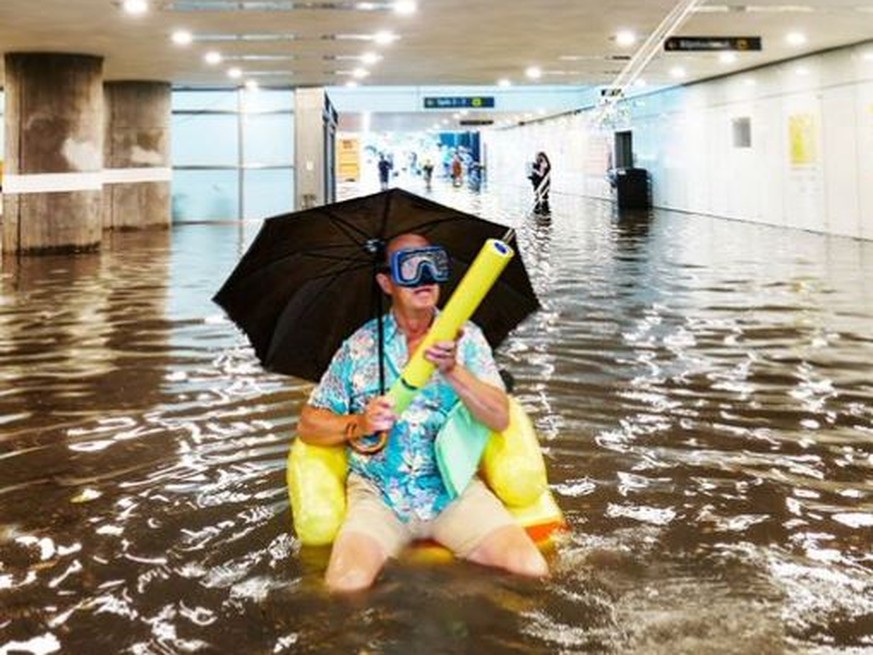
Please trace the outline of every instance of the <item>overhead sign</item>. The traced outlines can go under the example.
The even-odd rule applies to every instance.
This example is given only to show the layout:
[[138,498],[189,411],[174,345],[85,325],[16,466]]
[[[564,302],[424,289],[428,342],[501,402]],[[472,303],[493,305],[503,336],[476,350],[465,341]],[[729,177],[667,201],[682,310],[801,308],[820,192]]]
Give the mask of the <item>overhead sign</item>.
[[493,125],[495,121],[488,119],[463,119],[458,122],[462,126],[484,126]]
[[495,106],[495,100],[493,96],[465,96],[461,97],[424,97],[424,109],[431,109],[492,108]]
[[667,51],[760,51],[762,47],[762,37],[670,37],[665,40],[663,48]]

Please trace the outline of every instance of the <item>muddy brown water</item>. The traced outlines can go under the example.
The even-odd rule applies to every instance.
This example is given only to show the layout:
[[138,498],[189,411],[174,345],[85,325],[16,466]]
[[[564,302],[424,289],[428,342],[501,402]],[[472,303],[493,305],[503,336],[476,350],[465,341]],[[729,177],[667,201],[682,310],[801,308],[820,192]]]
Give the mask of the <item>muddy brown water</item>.
[[301,547],[293,534],[284,478],[287,449],[311,384],[262,371],[242,335],[209,300],[255,234],[258,223],[185,224],[168,231],[109,235],[101,253],[4,260],[0,280],[0,653],[394,653],[689,653],[870,653],[873,645],[873,243],[668,212],[618,214],[606,203],[556,196],[550,221],[525,214],[525,197],[479,195],[438,187],[436,197],[517,227],[519,246],[544,305],[497,350],[497,359],[516,377],[516,395],[528,409],[542,438],[553,490],[572,528],[567,540],[549,555],[555,575],[543,584],[464,564],[392,563],[372,591],[349,598],[331,597],[321,586],[326,552]]

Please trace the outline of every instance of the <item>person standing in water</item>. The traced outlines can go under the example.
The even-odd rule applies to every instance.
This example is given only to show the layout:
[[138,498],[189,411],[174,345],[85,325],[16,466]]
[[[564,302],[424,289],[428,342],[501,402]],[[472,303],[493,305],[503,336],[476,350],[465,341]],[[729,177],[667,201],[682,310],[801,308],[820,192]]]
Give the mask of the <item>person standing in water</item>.
[[389,179],[392,167],[391,162],[386,158],[384,154],[381,154],[378,164],[378,169],[380,185],[382,190],[387,190],[389,185]]
[[545,152],[541,151],[537,154],[533,163],[529,177],[534,189],[534,212],[542,214],[550,213],[549,197],[550,193],[551,177],[551,164]]

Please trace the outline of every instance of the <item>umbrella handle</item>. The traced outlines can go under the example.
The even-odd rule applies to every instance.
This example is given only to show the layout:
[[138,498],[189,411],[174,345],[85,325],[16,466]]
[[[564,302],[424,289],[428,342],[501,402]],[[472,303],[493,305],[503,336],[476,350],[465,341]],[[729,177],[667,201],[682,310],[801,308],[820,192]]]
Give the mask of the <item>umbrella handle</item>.
[[349,440],[349,444],[352,449],[359,453],[368,455],[377,453],[384,449],[388,440],[388,431],[383,431],[378,434],[379,439],[376,443],[369,445],[362,444],[362,438]]

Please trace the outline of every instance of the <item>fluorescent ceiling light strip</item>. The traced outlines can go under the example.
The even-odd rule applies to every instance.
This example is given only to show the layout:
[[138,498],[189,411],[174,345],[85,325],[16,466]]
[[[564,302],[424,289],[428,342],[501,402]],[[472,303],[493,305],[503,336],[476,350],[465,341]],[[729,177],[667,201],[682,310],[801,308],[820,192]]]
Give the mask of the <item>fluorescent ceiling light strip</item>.
[[300,37],[292,33],[273,33],[251,34],[225,34],[218,33],[214,34],[195,35],[195,41],[200,42],[259,42],[282,41],[291,41],[296,40]]
[[[747,5],[743,4],[729,5],[705,5],[697,7],[693,11],[696,13],[814,13],[822,10],[812,6],[804,5]],[[829,11],[828,8],[823,11]]]
[[256,70],[257,71],[246,71],[245,74],[246,77],[255,77],[278,76],[293,76],[295,72],[288,70],[275,71],[265,70],[260,71]]
[[228,55],[224,56],[224,61],[289,61],[298,59],[298,56],[289,54],[279,54],[275,55],[265,54],[240,54],[238,55]]
[[369,3],[363,8],[359,2],[300,2],[291,0],[176,0],[165,5],[166,10],[178,12],[283,12],[303,10],[308,11],[393,11],[394,3],[389,2]]
[[817,11],[815,7],[799,5],[779,5],[773,6],[753,5],[749,5],[744,9],[750,13],[814,13]]

